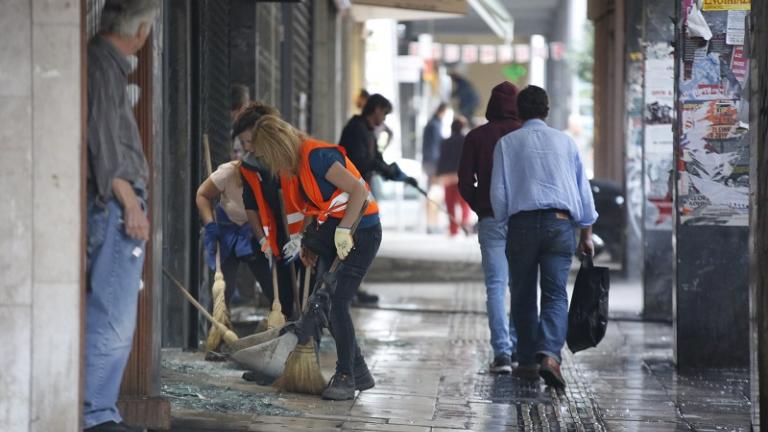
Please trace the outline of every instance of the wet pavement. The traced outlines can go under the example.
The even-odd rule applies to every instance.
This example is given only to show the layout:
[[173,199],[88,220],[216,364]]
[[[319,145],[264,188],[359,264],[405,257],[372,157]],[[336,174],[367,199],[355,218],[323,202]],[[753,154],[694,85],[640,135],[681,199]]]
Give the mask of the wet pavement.
[[[491,375],[486,371],[491,357],[483,288],[479,283],[418,283],[370,284],[365,288],[381,296],[380,308],[353,309],[360,343],[376,381],[376,387],[347,402],[322,401],[318,397],[283,393],[241,379],[242,371],[227,363],[203,362],[203,354],[168,350],[163,352],[163,389],[173,405],[173,431],[389,431],[394,432],[499,431],[750,431],[747,371],[698,371],[679,376],[672,363],[672,326],[633,320],[611,322],[606,338],[599,347],[573,355],[565,349],[563,371],[569,387],[558,393],[540,383],[532,384],[507,375]],[[335,360],[333,341],[327,336],[321,347],[321,365],[327,378],[331,376]]]

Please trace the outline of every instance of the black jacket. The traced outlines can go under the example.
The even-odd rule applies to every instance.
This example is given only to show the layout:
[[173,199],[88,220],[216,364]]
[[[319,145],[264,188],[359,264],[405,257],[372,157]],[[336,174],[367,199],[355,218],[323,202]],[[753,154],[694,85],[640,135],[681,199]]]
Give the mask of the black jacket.
[[350,160],[360,172],[364,179],[369,182],[373,173],[376,172],[387,179],[391,179],[394,174],[390,166],[384,162],[383,157],[378,149],[373,129],[361,115],[355,115],[349,121],[343,130],[338,144],[346,149],[347,155]]

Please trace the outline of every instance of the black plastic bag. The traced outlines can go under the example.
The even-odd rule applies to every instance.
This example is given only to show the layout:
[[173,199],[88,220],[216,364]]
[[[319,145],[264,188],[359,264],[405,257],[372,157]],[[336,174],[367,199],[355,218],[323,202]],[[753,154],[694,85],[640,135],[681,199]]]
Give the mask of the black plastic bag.
[[568,315],[568,326],[567,341],[569,349],[574,353],[588,348],[595,347],[602,339],[606,332],[608,322],[609,294],[609,269],[605,267],[595,267],[591,256],[586,256],[583,260],[579,271],[577,275]]

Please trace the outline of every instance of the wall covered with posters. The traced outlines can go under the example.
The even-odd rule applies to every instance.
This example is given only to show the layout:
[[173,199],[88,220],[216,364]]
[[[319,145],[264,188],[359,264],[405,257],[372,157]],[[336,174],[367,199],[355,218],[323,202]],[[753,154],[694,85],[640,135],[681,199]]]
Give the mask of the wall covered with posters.
[[684,225],[712,225],[747,226],[749,213],[749,150],[748,131],[749,106],[744,89],[749,68],[745,45],[745,26],[750,2],[746,0],[682,0],[685,28],[678,80],[679,144],[677,157],[678,183],[678,207],[680,223]]

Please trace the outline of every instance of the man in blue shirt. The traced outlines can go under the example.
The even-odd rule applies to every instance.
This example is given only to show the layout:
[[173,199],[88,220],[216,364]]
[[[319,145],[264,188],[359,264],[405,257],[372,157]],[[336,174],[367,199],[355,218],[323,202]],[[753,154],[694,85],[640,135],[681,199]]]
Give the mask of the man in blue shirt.
[[[592,227],[597,218],[590,186],[574,141],[561,131],[548,127],[544,120],[549,112],[548,96],[543,89],[535,86],[529,86],[517,95],[519,117],[524,123],[521,129],[510,133],[501,138],[494,151],[490,196],[495,219],[508,223],[507,245],[512,301],[512,314],[518,334],[519,376],[526,378],[543,378],[548,385],[562,389],[566,386],[560,370],[561,352],[567,333],[567,314],[568,302],[566,288],[572,255],[576,247],[574,227],[580,228],[579,252],[593,255]],[[541,286],[541,315],[537,307],[537,279]]]

